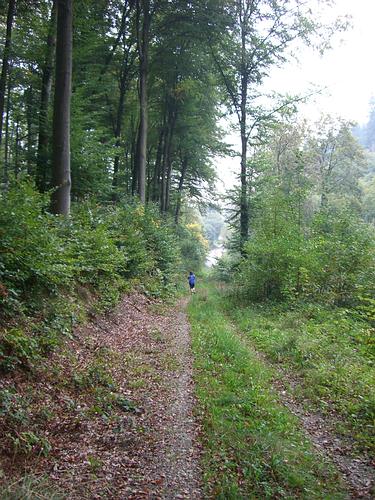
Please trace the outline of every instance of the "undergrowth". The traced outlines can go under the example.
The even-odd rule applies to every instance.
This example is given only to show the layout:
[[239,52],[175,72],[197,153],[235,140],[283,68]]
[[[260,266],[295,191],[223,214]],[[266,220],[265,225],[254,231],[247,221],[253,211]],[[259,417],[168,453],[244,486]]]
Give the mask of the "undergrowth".
[[29,475],[11,483],[5,487],[0,489],[1,500],[62,500],[67,498],[65,494],[56,487],[56,485],[51,485],[47,477]]
[[222,299],[212,285],[208,291],[201,288],[198,294],[192,298],[189,307],[189,314],[192,326],[193,346],[195,358],[195,375],[200,415],[203,426],[203,447],[204,479],[207,496],[224,499],[257,498],[345,498],[342,485],[332,466],[314,454],[312,446],[301,431],[297,419],[282,406],[271,389],[272,372],[238,336],[234,328],[222,311]]
[[291,390],[294,396],[309,406],[329,415],[333,413],[338,430],[352,438],[354,448],[371,452],[375,451],[375,441],[373,432],[375,415],[375,353],[374,330],[368,322],[359,318],[353,310],[330,307],[317,304],[262,304],[239,307],[237,302],[228,296],[224,302],[226,309],[242,331],[259,351],[265,353],[270,362],[288,369],[293,374],[298,377],[298,383]]
[[198,238],[186,227],[178,232],[172,222],[162,218],[153,206],[145,207],[133,201],[115,206],[101,206],[92,201],[73,205],[72,214],[67,218],[52,215],[48,212],[49,196],[40,194],[27,182],[15,182],[7,192],[0,193],[0,370],[4,372],[19,368],[30,370],[44,356],[53,350],[65,336],[69,336],[76,324],[86,320],[88,316],[106,311],[114,307],[124,293],[135,288],[152,297],[165,297],[175,294],[179,277],[189,262],[185,255],[182,263],[185,240],[202,247]]
[[[124,371],[130,364],[112,349],[100,349],[93,355],[95,340],[88,337],[80,347],[76,345],[75,326],[113,308],[125,293],[135,291],[168,302],[179,292],[179,280],[191,263],[185,253],[185,239],[191,244],[201,244],[187,226],[177,231],[173,222],[161,217],[153,206],[145,207],[133,201],[116,205],[101,206],[92,201],[73,204],[71,216],[67,218],[52,215],[48,212],[49,196],[38,193],[29,182],[16,182],[0,194],[0,482],[6,485],[0,494],[1,499],[11,495],[28,498],[29,492],[39,494],[39,479],[26,477],[24,482],[10,483],[17,465],[45,459],[54,453],[54,422],[59,418],[65,422],[65,431],[75,433],[80,427],[99,419],[114,424],[126,413],[135,414],[140,411],[124,390],[121,379],[127,379],[129,374]],[[5,470],[8,477],[2,477]]]

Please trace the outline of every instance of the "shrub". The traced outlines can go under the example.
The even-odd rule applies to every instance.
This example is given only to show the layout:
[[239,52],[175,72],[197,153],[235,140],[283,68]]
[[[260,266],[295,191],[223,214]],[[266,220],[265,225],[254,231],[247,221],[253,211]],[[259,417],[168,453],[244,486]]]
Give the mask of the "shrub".
[[371,298],[375,272],[375,263],[374,256],[375,242],[372,228],[344,209],[318,213],[314,218],[310,229],[303,234],[298,226],[291,221],[285,220],[283,225],[272,235],[266,227],[258,222],[255,232],[245,247],[246,254],[239,267],[235,281],[242,293],[253,300],[276,299],[293,299],[297,297],[337,305],[355,305],[363,301],[360,297]]
[[3,333],[0,338],[0,369],[9,370],[18,367],[30,367],[34,361],[39,358],[39,348],[38,343],[35,338],[18,329],[12,329],[7,332]]
[[7,193],[0,194],[0,281],[2,285],[2,292],[0,298],[0,306],[6,311],[22,310],[26,307],[33,306],[43,291],[57,293],[57,286],[67,286],[71,278],[71,267],[62,261],[61,247],[56,229],[55,218],[45,212],[48,201],[46,196],[38,194],[29,183],[24,183],[12,185]]
[[314,219],[311,236],[308,241],[305,253],[306,257],[302,271],[304,276],[303,289],[303,295],[314,300],[320,300],[331,304],[352,306],[358,303],[360,295],[372,295],[375,272],[375,261],[374,257],[375,243],[373,231],[368,225],[362,222],[355,216],[345,210],[341,211],[319,213]]
[[6,369],[29,365],[38,356],[54,348],[62,334],[68,334],[76,321],[84,316],[82,309],[93,304],[79,305],[83,302],[81,290],[86,286],[90,302],[96,301],[98,311],[112,307],[120,298],[122,293],[130,288],[131,283],[136,283],[146,292],[158,296],[170,292],[181,270],[181,248],[184,244],[184,238],[195,241],[195,250],[201,259],[203,252],[199,237],[185,227],[182,231],[184,237],[180,237],[179,230],[166,218],[161,218],[155,207],[145,207],[133,201],[116,206],[100,206],[91,201],[73,204],[71,216],[67,218],[48,214],[48,196],[39,194],[29,182],[14,182],[7,191],[0,194],[0,314],[5,322],[23,315],[24,319],[29,318],[27,332],[14,330],[3,333],[0,339],[1,368]]

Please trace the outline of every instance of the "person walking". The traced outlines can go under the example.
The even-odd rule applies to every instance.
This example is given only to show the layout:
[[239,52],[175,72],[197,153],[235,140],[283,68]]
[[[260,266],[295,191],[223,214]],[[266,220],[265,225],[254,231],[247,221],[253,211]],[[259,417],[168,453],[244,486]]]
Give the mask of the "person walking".
[[191,294],[195,293],[195,285],[196,279],[195,274],[191,271],[190,271],[188,279],[190,290]]

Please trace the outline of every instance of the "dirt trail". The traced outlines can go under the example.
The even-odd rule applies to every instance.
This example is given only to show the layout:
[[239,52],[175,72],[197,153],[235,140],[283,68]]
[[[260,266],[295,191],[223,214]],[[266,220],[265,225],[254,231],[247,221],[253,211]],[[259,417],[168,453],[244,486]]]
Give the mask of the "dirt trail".
[[[18,388],[21,394],[33,390],[38,396],[38,406],[48,405],[52,415],[44,431],[53,447],[48,456],[35,456],[29,459],[20,457],[19,462],[14,462],[11,456],[3,456],[1,464],[8,478],[20,479],[26,473],[38,478],[47,477],[49,483],[70,500],[81,499],[195,499],[202,498],[201,488],[200,451],[198,443],[199,426],[193,414],[195,404],[189,326],[185,310],[188,299],[181,300],[177,305],[171,306],[147,299],[144,295],[134,293],[125,297],[111,314],[94,318],[91,323],[75,330],[73,339],[67,339],[65,345],[48,360],[51,370],[45,370],[31,379],[21,374]],[[75,385],[74,380],[80,383],[83,376],[103,377],[103,358],[114,382],[108,385],[104,378],[104,385],[89,386]],[[111,391],[121,395],[122,407],[112,403],[109,413],[101,409]]]
[[197,446],[198,426],[193,416],[194,400],[194,388],[192,374],[192,359],[188,320],[183,310],[188,300],[182,300],[179,305],[177,311],[173,313],[171,327],[165,332],[168,338],[167,347],[167,353],[176,364],[176,369],[169,372],[167,377],[169,389],[167,398],[160,400],[165,417],[157,430],[159,452],[154,456],[153,465],[154,474],[163,480],[162,491],[162,497],[167,499],[178,498],[201,499],[201,489],[200,480],[201,472],[198,464],[199,460],[199,450]]
[[131,424],[126,427],[126,439],[132,455],[132,468],[123,468],[123,481],[118,483],[117,491],[112,492],[113,498],[197,499],[202,497],[200,477],[198,436],[199,428],[193,414],[194,400],[194,389],[192,373],[192,357],[189,332],[189,325],[184,310],[188,300],[182,300],[175,307],[165,309],[161,315],[155,306],[143,303],[139,296],[135,305],[130,298],[125,299],[109,322],[118,326],[111,333],[119,338],[126,337],[126,349],[135,356],[141,364],[135,364],[133,377],[146,381],[144,385],[133,384],[131,399],[137,402],[140,413],[131,417]]

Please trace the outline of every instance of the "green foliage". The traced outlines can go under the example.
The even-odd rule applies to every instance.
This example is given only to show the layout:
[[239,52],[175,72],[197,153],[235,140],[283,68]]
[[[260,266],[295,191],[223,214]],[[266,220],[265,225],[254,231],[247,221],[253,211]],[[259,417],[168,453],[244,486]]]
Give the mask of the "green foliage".
[[201,268],[205,261],[208,248],[208,243],[204,238],[202,232],[202,226],[198,223],[193,223],[189,224],[177,226],[177,233],[179,238],[181,251],[182,263],[183,269],[186,271],[197,270]]
[[238,271],[238,268],[240,263],[240,259],[239,255],[236,255],[232,253],[225,253],[217,262],[212,269],[212,276],[218,281],[222,283],[230,283],[233,279],[234,274]]
[[29,402],[28,399],[17,394],[16,389],[12,386],[0,390],[0,415],[2,420],[8,428],[12,428],[22,426],[27,426],[30,419],[30,415],[28,406]]
[[31,431],[26,431],[16,435],[10,435],[8,436],[12,445],[14,454],[26,454],[36,453],[39,455],[47,456],[51,450],[51,446],[47,438],[38,435]]
[[19,367],[30,367],[40,356],[38,343],[36,339],[19,329],[12,329],[7,332],[0,334],[0,369],[5,370],[10,370]]
[[353,446],[367,450],[373,450],[375,445],[372,429],[375,412],[375,387],[374,370],[375,356],[374,331],[366,320],[359,320],[351,309],[330,308],[326,305],[295,303],[291,310],[283,304],[276,305],[262,304],[240,308],[231,300],[227,298],[226,305],[227,311],[238,324],[240,328],[257,349],[266,354],[269,360],[277,365],[282,364],[298,377],[298,384],[293,385],[293,397],[309,401],[309,405],[329,414],[334,410],[340,419],[340,430],[353,438]]
[[114,389],[114,382],[110,371],[103,360],[95,360],[83,371],[74,373],[73,379],[75,386],[81,389],[93,387],[97,386],[101,386],[107,389]]
[[28,182],[11,186],[9,191],[0,195],[0,278],[3,292],[0,298],[0,303],[7,311],[22,310],[25,305],[24,298],[29,297],[28,305],[32,305],[42,290],[51,293],[56,292],[56,285],[66,286],[71,276],[70,267],[62,263],[59,241],[56,230],[54,218],[45,212],[48,201],[47,197],[38,194]]
[[48,419],[48,413],[46,408],[42,408],[38,411],[31,408],[32,400],[33,399],[31,394],[21,396],[12,384],[0,390],[0,415],[2,423],[2,429],[3,433],[2,438],[6,441],[6,445],[11,449],[14,455],[19,454],[36,454],[46,456],[51,450],[51,446],[47,438],[40,434],[37,429],[31,426],[33,416],[43,420]]
[[132,285],[138,285],[147,293],[158,296],[172,293],[181,269],[181,247],[185,253],[185,241],[194,241],[196,254],[203,260],[203,245],[195,231],[184,228],[182,235],[168,219],[161,219],[154,206],[146,208],[136,203],[104,207],[88,202],[73,206],[71,217],[66,219],[52,216],[47,212],[47,197],[36,192],[30,182],[13,183],[9,190],[0,194],[0,313],[4,319],[17,315],[29,324],[24,330],[16,329],[3,332],[0,338],[1,368],[6,369],[31,365],[39,356],[54,348],[62,335],[69,335],[74,324],[84,318],[84,309],[95,305],[97,311],[112,307]]
[[373,229],[364,223],[356,216],[345,210],[320,213],[314,218],[311,237],[307,242],[305,252],[305,258],[301,268],[302,281],[301,288],[301,294],[309,298],[339,305],[357,305],[360,295],[372,295],[375,275],[375,259],[374,255],[375,241]]
[[202,420],[203,458],[205,493],[207,497],[235,499],[240,498],[345,498],[343,487],[331,465],[315,454],[310,443],[299,429],[299,423],[277,399],[270,387],[274,373],[240,337],[232,323],[223,313],[224,298],[219,297],[216,286],[210,286],[207,295],[199,295],[189,304],[189,314],[192,324],[193,346],[195,357],[196,380],[199,409]]
[[240,265],[235,281],[244,295],[254,300],[275,299],[285,299],[292,300],[296,297],[338,305],[358,305],[361,301],[360,296],[372,297],[375,272],[374,250],[375,246],[374,233],[372,227],[363,223],[359,217],[345,208],[341,210],[328,210],[317,213],[313,218],[309,228],[302,228],[288,215],[288,211],[283,215],[280,201],[272,224],[271,232],[267,211],[260,214],[255,224],[256,228],[245,248],[246,254]]

